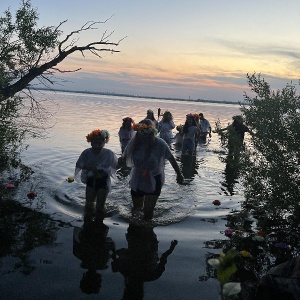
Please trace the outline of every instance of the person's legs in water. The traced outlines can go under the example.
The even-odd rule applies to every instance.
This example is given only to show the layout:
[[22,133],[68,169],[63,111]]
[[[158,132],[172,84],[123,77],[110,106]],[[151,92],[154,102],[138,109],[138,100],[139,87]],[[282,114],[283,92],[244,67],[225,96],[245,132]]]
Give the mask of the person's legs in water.
[[196,142],[190,139],[188,139],[187,142],[187,153],[190,155],[194,154],[196,149],[195,143]]
[[182,149],[181,147],[182,154],[186,154],[186,153],[188,150],[188,140],[186,139],[184,139],[182,145]]
[[145,219],[148,220],[152,219],[154,210],[156,203],[161,191],[162,183],[161,179],[161,175],[156,175],[158,176],[155,176],[156,183],[156,187],[154,192],[152,193],[147,193],[139,190],[137,191],[131,190],[132,201],[133,203],[133,207],[132,211],[135,211],[143,209]]
[[146,220],[150,220],[153,218],[154,210],[156,204],[161,192],[162,184],[161,175],[156,175],[158,176],[155,176],[156,183],[156,187],[154,192],[150,194],[146,194],[145,196],[143,212],[144,212],[144,219]]
[[143,212],[144,212],[144,219],[147,220],[151,220],[153,218],[154,210],[155,206],[159,196],[157,195],[147,195],[145,196]]
[[137,191],[131,190],[131,194],[133,206],[132,211],[137,211],[142,209],[144,204],[144,193],[140,191]]
[[108,193],[107,180],[107,176],[100,178],[88,178],[86,188],[86,196],[85,213],[88,218],[90,214],[94,215],[98,213],[99,213],[103,214],[106,200]]
[[144,197],[132,197],[133,205],[133,211],[141,210],[143,208],[144,202]]

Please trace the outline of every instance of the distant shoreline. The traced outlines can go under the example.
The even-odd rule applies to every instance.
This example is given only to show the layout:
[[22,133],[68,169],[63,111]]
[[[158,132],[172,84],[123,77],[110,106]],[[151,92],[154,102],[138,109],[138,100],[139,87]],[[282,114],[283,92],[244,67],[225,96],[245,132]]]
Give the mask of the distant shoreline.
[[53,91],[62,92],[70,92],[75,93],[92,94],[99,95],[114,96],[127,97],[138,98],[153,99],[170,100],[183,101],[200,102],[209,103],[230,104],[239,105],[240,103],[241,102],[227,101],[210,100],[200,99],[185,99],[181,98],[165,97],[145,96],[116,93],[110,92],[112,93],[106,92],[100,92],[90,91],[84,90],[86,91],[81,91],[62,89],[54,89],[38,88],[37,90]]

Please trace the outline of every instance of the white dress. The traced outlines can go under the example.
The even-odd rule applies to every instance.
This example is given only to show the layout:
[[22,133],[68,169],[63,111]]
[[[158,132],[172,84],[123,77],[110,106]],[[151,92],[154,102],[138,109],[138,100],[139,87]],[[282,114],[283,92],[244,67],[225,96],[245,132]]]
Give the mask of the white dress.
[[158,124],[158,129],[160,138],[161,138],[166,141],[167,144],[170,145],[172,141],[173,137],[172,129],[176,128],[175,127],[175,125],[173,121],[166,122],[160,121]]
[[92,151],[92,148],[88,148],[83,151],[77,161],[76,164],[74,177],[77,182],[81,181],[82,183],[86,183],[88,177],[92,171],[88,171],[82,168],[87,164],[94,165],[97,169],[102,171],[108,175],[107,180],[107,185],[110,191],[111,187],[111,182],[110,177],[114,177],[118,161],[117,157],[114,152],[109,149],[103,148],[100,153],[96,154]]
[[119,135],[119,139],[121,144],[121,149],[123,153],[125,149],[130,140],[133,138],[136,132],[132,129],[129,130],[122,127],[120,127],[118,134]]
[[135,136],[129,143],[125,150],[126,163],[128,167],[131,167],[130,182],[130,188],[135,191],[140,190],[147,193],[151,193],[155,191],[156,183],[155,176],[161,175],[161,182],[163,187],[165,176],[165,159],[171,159],[172,154],[168,145],[164,140],[160,138],[156,138],[156,143],[148,156],[146,153],[145,145],[140,144],[132,155],[132,148],[135,138]]

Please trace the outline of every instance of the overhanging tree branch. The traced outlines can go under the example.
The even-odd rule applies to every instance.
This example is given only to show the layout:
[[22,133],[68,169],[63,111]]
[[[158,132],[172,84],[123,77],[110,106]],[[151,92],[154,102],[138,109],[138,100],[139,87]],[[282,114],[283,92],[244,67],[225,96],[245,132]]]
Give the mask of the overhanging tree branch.
[[[68,56],[73,53],[77,51],[84,53],[85,51],[89,51],[93,54],[101,58],[101,56],[97,53],[105,51],[113,53],[116,52],[121,52],[112,48],[98,48],[94,46],[104,45],[111,46],[118,46],[120,42],[116,43],[99,41],[100,42],[93,42],[85,46],[78,47],[74,46],[67,51],[60,51],[57,57],[48,62],[43,64],[38,67],[33,67],[29,69],[27,73],[16,82],[6,87],[1,89],[2,96],[2,100],[4,100],[11,97],[17,93],[28,87],[29,83],[36,78],[41,75],[45,72],[50,69],[57,70],[62,73],[66,71],[62,71],[57,68],[53,68],[64,60]],[[73,71],[81,70],[77,69]]]
[[17,93],[25,89],[30,89],[30,82],[42,75],[44,80],[48,82],[53,82],[46,76],[52,76],[57,72],[61,73],[70,72],[77,72],[79,68],[72,71],[67,71],[61,70],[58,66],[66,57],[78,51],[84,58],[86,51],[101,59],[101,52],[108,52],[112,53],[121,51],[115,49],[123,39],[116,42],[110,42],[109,40],[114,32],[110,32],[104,31],[99,40],[93,41],[84,45],[78,45],[79,39],[79,35],[87,31],[98,29],[97,25],[106,23],[110,18],[103,21],[88,21],[79,29],[71,32],[64,37],[60,42],[59,37],[62,33],[60,28],[68,20],[62,21],[57,27],[46,27],[38,28],[37,25],[38,16],[36,10],[32,8],[31,4],[29,0],[24,0],[21,7],[16,13],[15,22],[13,22],[11,12],[7,10],[4,17],[0,17],[0,103],[13,96]]
[[[70,55],[74,53],[80,53],[84,57],[87,52],[101,59],[101,52],[121,52],[115,49],[123,39],[113,43],[109,40],[114,32],[105,31],[98,37],[82,45],[79,44],[79,37],[86,32],[97,29],[97,25],[105,23],[110,19],[100,22],[89,21],[79,29],[67,34],[64,38],[60,38],[62,33],[61,26],[68,21],[61,21],[58,26],[38,27],[37,23],[39,19],[37,11],[33,8],[29,0],[21,0],[20,8],[13,15],[8,8],[0,18],[0,170],[21,160],[19,155],[24,148],[23,142],[28,138],[43,138],[49,127],[48,123],[52,114],[53,104],[50,111],[43,103],[43,96],[37,97],[32,91],[34,85],[41,84],[48,88],[58,81],[53,80],[56,73],[76,72],[81,69],[76,67],[70,71],[60,69],[59,64]],[[36,78],[37,83],[32,84]],[[63,83],[63,79],[58,80]]]

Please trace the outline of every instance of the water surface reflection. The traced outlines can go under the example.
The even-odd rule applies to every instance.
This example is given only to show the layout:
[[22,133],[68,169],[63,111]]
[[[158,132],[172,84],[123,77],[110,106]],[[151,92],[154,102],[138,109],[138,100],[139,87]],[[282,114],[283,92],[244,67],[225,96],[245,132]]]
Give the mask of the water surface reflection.
[[112,268],[113,272],[120,272],[124,277],[124,284],[125,284],[123,296],[123,300],[140,300],[144,298],[144,283],[147,282],[154,281],[161,277],[164,271],[168,256],[171,255],[177,244],[176,240],[172,241],[168,250],[166,251],[159,258],[158,251],[158,240],[153,227],[140,225],[130,224],[127,231],[126,238],[128,244],[128,248],[121,248],[117,250],[113,256]]
[[75,227],[73,233],[73,253],[77,258],[81,260],[81,268],[86,269],[80,281],[80,288],[83,293],[88,294],[98,294],[100,291],[102,280],[102,275],[97,271],[107,269],[109,260],[112,254],[115,250],[115,243],[108,235],[109,227],[103,223],[103,218],[94,218],[85,218],[83,228]]

